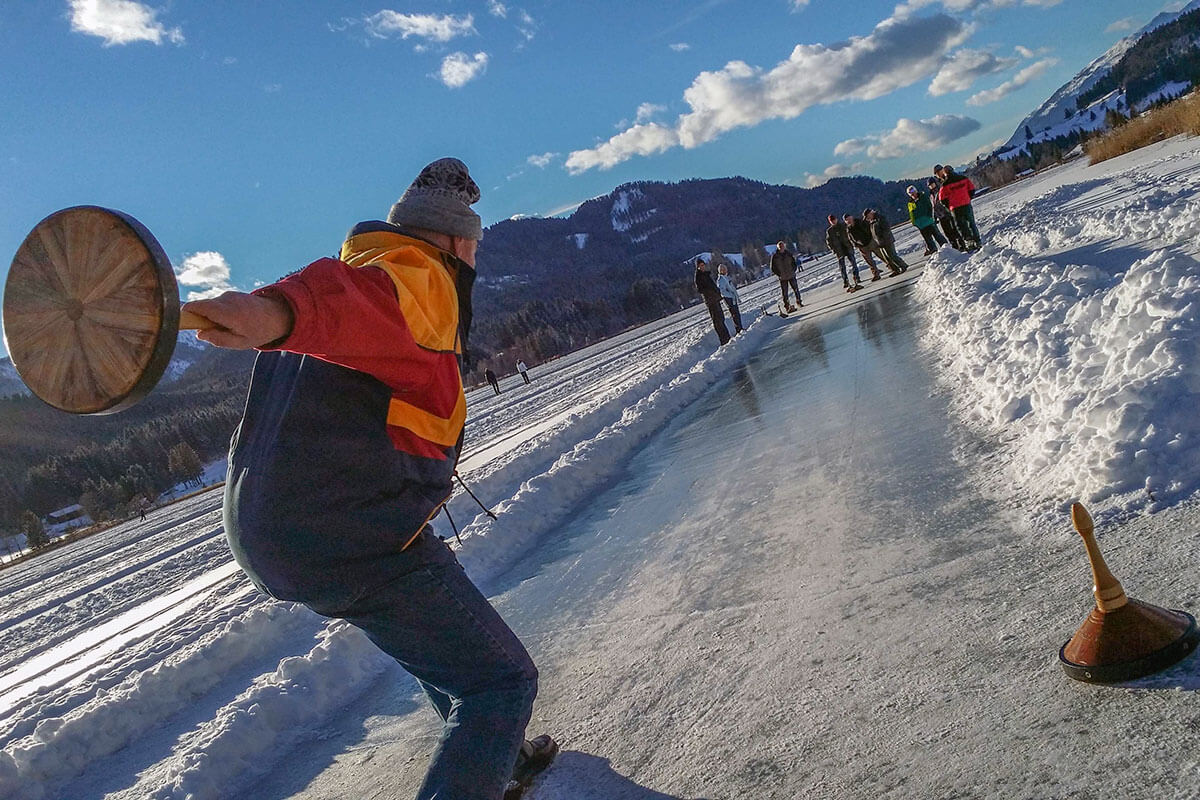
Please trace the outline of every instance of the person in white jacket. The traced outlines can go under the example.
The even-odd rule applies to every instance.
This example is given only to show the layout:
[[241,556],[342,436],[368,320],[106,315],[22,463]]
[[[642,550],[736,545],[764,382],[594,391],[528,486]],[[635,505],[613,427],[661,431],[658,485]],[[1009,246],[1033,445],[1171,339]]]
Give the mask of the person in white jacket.
[[717,285],[723,300],[729,310],[735,326],[735,334],[743,331],[739,309],[739,297],[737,291],[728,275],[728,268],[722,263],[718,268]]
[[527,373],[528,369],[527,366],[523,360],[519,360],[516,365],[516,367],[524,381],[525,384],[530,384],[530,380]]

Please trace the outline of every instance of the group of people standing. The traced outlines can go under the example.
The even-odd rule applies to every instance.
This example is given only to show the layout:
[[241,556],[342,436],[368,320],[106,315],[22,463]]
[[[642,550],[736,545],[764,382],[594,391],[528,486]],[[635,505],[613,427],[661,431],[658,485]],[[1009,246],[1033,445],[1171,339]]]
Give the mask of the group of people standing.
[[[928,256],[947,243],[959,250],[970,251],[980,248],[981,240],[971,203],[977,189],[969,178],[946,165],[935,165],[934,176],[926,181],[928,192],[921,192],[914,184],[907,187],[909,219],[922,235]],[[889,277],[908,271],[909,265],[897,252],[894,234],[884,214],[875,208],[865,208],[860,217],[847,213],[841,218],[829,213],[825,242],[837,259],[845,291],[853,292],[863,288],[856,253],[860,254],[871,274],[871,282],[881,280],[884,276],[876,262],[889,269]],[[718,277],[714,279],[704,258],[696,258],[695,285],[705,302],[722,345],[730,340],[721,304],[728,308],[738,333],[742,331],[737,292],[729,278],[727,268],[721,264]],[[770,260],[770,268],[779,280],[782,300],[780,313],[786,316],[803,305],[796,279],[797,261],[784,241],[779,241]],[[789,288],[795,296],[795,306],[790,301]]]
[[923,193],[914,185],[907,186],[909,219],[922,235],[926,245],[925,255],[930,255],[948,242],[955,249],[967,251],[978,249],[982,243],[971,204],[976,188],[968,177],[958,173],[950,166],[934,165],[934,176],[927,180],[928,193]]

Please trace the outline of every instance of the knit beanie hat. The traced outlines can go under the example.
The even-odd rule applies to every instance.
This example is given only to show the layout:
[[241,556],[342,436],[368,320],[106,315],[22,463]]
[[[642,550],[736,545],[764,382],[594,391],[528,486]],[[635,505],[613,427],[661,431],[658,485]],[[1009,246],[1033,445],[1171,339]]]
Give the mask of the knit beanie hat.
[[467,166],[460,160],[453,158],[443,158],[426,165],[417,177],[391,209],[387,221],[397,226],[421,228],[476,241],[482,238],[481,218],[469,206],[480,199],[480,190],[469,174]]

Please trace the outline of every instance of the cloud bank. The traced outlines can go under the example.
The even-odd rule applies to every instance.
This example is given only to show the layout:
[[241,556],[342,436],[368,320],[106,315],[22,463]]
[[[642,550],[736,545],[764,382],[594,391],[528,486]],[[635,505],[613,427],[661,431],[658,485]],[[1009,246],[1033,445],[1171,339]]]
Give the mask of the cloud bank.
[[470,14],[460,17],[452,15],[422,14],[407,14],[385,9],[365,19],[366,32],[377,38],[389,38],[398,34],[402,39],[415,37],[445,44],[457,37],[475,35],[474,17]]
[[674,147],[695,148],[737,128],[754,126],[769,119],[793,119],[814,105],[850,100],[872,100],[921,80],[940,70],[947,53],[962,44],[970,34],[969,26],[954,17],[940,13],[925,17],[892,17],[878,24],[870,34],[832,45],[797,45],[788,58],[767,71],[736,60],[719,70],[699,73],[682,97],[691,110],[679,116],[674,126],[638,123],[593,148],[571,152],[565,166],[574,175],[593,168],[608,169],[636,155],[653,155]]
[[935,97],[967,89],[979,78],[1013,67],[1018,63],[1018,58],[1000,58],[990,52],[963,48],[953,53],[941,67],[931,82],[928,90],[929,94]]
[[137,42],[149,42],[158,45],[168,42],[175,44],[184,44],[184,37],[180,27],[167,28],[157,20],[158,11],[133,0],[70,0],[70,13],[71,29],[76,32],[101,38],[105,46],[122,45]]
[[1034,63],[1018,72],[1013,78],[992,89],[982,91],[973,95],[966,101],[969,106],[981,106],[996,102],[1040,77],[1059,61],[1054,58],[1048,58]]
[[890,132],[842,141],[835,147],[834,154],[839,157],[865,152],[869,158],[880,160],[896,158],[913,153],[932,150],[968,135],[981,128],[981,123],[969,117],[951,114],[942,114],[929,119],[916,120],[901,118]]

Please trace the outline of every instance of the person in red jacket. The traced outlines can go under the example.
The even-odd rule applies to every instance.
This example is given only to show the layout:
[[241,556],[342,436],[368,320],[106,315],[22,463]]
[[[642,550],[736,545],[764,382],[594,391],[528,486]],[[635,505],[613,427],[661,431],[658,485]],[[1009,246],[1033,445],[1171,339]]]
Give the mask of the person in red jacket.
[[956,226],[968,250],[978,249],[981,245],[981,239],[971,204],[976,188],[969,178],[956,172],[950,166],[936,165],[934,172],[942,182],[938,197],[950,210],[954,218]]
[[467,413],[461,373],[471,318],[470,296],[482,223],[470,206],[481,196],[464,163],[442,158],[426,166],[383,221],[362,222],[351,230],[338,258],[323,258],[275,283],[250,293],[232,292],[184,306],[218,326],[197,335],[218,347],[258,350],[243,417],[231,444],[224,503],[224,527],[235,559],[258,588],[278,599],[300,602],[323,616],[347,620],[416,678],[444,725],[418,799],[498,800],[549,763],[559,748],[548,736],[523,739],[537,690],[537,670],[521,642],[464,572],[451,549],[427,525],[450,498]]

